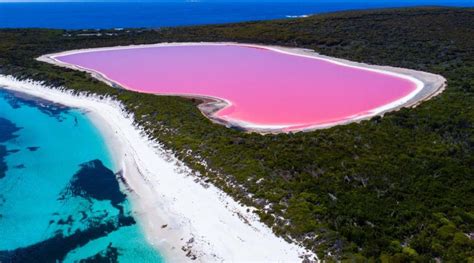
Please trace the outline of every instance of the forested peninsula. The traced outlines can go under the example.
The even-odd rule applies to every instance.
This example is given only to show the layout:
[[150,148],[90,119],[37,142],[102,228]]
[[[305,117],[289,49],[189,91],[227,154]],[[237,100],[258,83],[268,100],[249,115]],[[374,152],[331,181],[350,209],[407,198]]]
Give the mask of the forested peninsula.
[[[300,242],[327,261],[374,262],[424,262],[438,260],[449,262],[474,262],[474,9],[426,7],[418,8],[354,11],[315,15],[304,18],[203,26],[149,29],[91,30],[0,29],[0,74],[41,81],[50,86],[112,98],[122,102],[127,111],[134,114],[136,124],[196,171],[196,176],[221,188],[243,203],[256,207],[262,221],[273,228],[278,235]],[[386,65],[430,72],[444,76],[447,80],[447,88],[442,94],[414,108],[406,108],[361,122],[308,132],[263,135],[225,127],[211,122],[198,109],[199,100],[177,97],[142,94],[111,87],[85,73],[51,65],[35,60],[41,55],[75,49],[167,42],[200,42],[216,42],[226,41],[307,48],[325,55],[378,65]]]

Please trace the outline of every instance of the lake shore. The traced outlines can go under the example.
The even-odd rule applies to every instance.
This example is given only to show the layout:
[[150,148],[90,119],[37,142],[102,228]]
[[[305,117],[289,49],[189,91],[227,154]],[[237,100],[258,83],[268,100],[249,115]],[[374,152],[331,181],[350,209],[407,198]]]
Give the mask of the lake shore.
[[174,157],[172,153],[164,150],[158,143],[150,140],[143,131],[134,125],[133,116],[124,111],[118,102],[110,99],[93,96],[74,95],[64,90],[47,87],[37,82],[17,80],[13,77],[0,75],[0,87],[11,90],[24,93],[54,102],[84,110],[101,132],[107,143],[116,164],[123,172],[119,178],[123,189],[128,195],[132,203],[133,210],[149,242],[155,246],[168,262],[180,261],[208,262],[235,261],[300,262],[304,257],[315,259],[315,255],[297,244],[288,242],[274,235],[269,227],[260,222],[258,217],[253,212],[254,208],[240,205],[224,192],[193,175],[192,171]]
[[232,102],[222,98],[198,95],[166,94],[167,96],[172,95],[199,99],[203,102],[198,107],[204,115],[214,122],[229,127],[237,127],[245,131],[263,133],[273,133],[307,131],[311,131],[360,121],[369,119],[375,116],[383,116],[385,113],[398,110],[404,107],[414,107],[427,100],[443,92],[446,85],[446,79],[440,75],[408,69],[385,66],[372,65],[335,58],[321,55],[311,50],[298,48],[290,48],[278,46],[269,46],[254,44],[250,44],[227,42],[185,42],[181,43],[166,43],[139,45],[84,49],[74,50],[44,55],[37,58],[40,61],[50,63],[59,66],[82,71],[88,72],[95,78],[113,87],[120,87],[133,90],[122,84],[113,80],[100,72],[70,64],[60,61],[57,57],[87,52],[154,47],[178,46],[201,45],[235,45],[248,47],[261,48],[285,54],[315,59],[322,60],[335,64],[379,73],[397,77],[411,81],[416,85],[416,89],[405,96],[385,105],[375,108],[367,112],[348,117],[339,121],[310,125],[306,124],[296,125],[276,124],[278,125],[266,125],[246,122],[241,120],[220,117],[215,114],[220,110],[233,104]]

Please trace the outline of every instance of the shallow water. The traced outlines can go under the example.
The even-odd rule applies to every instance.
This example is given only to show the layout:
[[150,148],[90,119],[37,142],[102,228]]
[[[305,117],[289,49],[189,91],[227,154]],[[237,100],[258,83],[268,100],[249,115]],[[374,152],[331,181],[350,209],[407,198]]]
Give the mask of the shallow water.
[[324,60],[286,54],[267,49],[238,45],[182,45],[180,46],[162,46],[82,52],[55,57],[61,61],[102,73],[112,80],[131,90],[149,93],[211,96],[229,101],[232,105],[219,111],[215,115],[220,118],[236,122],[244,122],[256,125],[266,125],[285,126],[289,129],[340,122],[358,116],[369,115],[372,111],[405,97],[416,89],[416,84],[410,80],[377,72],[339,65]]
[[112,160],[111,155],[101,135],[82,111],[4,90],[0,88],[0,255],[0,262],[53,262],[57,260],[66,262],[103,260],[125,262],[163,262],[158,252],[147,243],[132,214],[129,202],[121,191],[116,177],[117,169]]

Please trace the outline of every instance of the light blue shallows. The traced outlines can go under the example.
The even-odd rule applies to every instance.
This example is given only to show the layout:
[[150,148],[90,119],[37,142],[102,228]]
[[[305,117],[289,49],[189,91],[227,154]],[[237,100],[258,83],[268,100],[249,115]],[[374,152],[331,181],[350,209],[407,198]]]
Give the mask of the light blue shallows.
[[[5,175],[0,181],[0,257],[5,257],[9,252],[33,247],[41,242],[49,245],[53,237],[60,235],[61,244],[78,244],[68,248],[66,255],[61,259],[67,262],[96,257],[115,257],[121,262],[164,262],[158,252],[148,244],[138,224],[134,223],[130,210],[130,204],[126,199],[118,205],[114,205],[112,201],[105,199],[99,200],[85,193],[71,190],[74,176],[81,169],[80,165],[99,159],[107,169],[117,172],[107,147],[99,131],[79,109],[62,108],[47,102],[9,92],[0,88],[0,117],[9,121],[20,129],[13,134],[17,136],[0,144],[6,146],[7,154],[3,157],[7,167]],[[107,222],[114,226],[112,232],[105,234],[97,230]],[[75,231],[84,231],[95,238],[82,242]],[[129,223],[123,226],[119,218]],[[85,177],[101,175],[86,174]]]

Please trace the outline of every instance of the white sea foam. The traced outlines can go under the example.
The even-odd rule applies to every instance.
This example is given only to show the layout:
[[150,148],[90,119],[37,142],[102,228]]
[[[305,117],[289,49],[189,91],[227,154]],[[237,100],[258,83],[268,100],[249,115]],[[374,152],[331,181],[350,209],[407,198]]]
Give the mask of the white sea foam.
[[309,15],[286,15],[286,18],[304,18],[309,17]]

